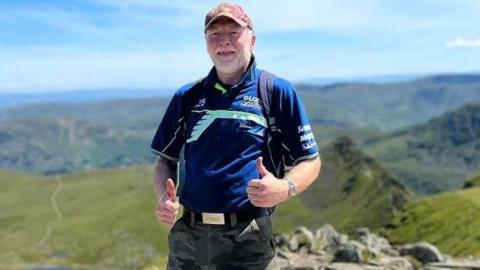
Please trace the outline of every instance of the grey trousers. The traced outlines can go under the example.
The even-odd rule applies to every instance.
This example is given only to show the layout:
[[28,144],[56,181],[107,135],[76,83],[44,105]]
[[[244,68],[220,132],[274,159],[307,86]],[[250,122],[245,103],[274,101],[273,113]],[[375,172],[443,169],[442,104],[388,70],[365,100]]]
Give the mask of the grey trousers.
[[241,269],[255,270],[258,269],[277,269],[274,258],[275,253],[273,243],[272,228],[270,217],[261,217],[248,222],[240,223],[233,227],[219,225],[193,224],[195,225],[187,224],[184,218],[179,219],[172,228],[169,235],[169,252],[167,269],[171,270],[186,269],[230,270]]

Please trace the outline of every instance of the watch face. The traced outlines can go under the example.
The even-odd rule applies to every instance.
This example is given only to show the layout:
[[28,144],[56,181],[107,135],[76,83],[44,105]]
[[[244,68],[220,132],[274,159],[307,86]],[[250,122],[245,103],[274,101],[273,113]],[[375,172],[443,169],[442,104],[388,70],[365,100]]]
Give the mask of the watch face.
[[289,188],[289,197],[291,197],[295,195],[296,193],[296,188],[294,184],[294,183],[289,180],[288,182]]

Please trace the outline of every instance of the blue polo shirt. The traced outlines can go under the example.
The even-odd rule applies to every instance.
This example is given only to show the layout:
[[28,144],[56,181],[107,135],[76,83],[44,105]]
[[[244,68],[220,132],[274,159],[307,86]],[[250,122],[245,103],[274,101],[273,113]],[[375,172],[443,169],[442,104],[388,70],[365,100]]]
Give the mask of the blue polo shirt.
[[[180,203],[199,212],[232,212],[246,208],[253,207],[247,195],[246,190],[249,180],[260,178],[256,166],[256,159],[261,156],[268,158],[268,151],[266,146],[267,132],[267,122],[262,110],[262,106],[257,87],[260,71],[256,67],[256,63],[253,61],[241,81],[232,86],[224,85],[219,80],[214,67],[200,85],[201,89],[188,117],[182,117],[182,103],[185,107],[185,93],[191,90],[193,84],[185,85],[175,93],[155,134],[151,147],[154,153],[170,160],[177,161],[182,147],[184,145],[185,169],[185,182],[180,197]],[[271,106],[275,106],[276,124],[281,131],[282,143],[285,153],[285,162],[287,166],[293,166],[300,161],[313,158],[318,155],[318,149],[302,103],[291,83],[280,78],[274,80],[275,97]]]

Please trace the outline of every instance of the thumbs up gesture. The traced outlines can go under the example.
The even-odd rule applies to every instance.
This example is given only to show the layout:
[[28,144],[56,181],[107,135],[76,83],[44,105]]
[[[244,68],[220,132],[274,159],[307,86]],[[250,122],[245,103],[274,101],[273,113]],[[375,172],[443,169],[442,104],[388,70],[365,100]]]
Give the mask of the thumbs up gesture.
[[158,222],[166,227],[171,228],[175,222],[178,212],[179,204],[176,198],[176,192],[174,183],[172,179],[168,178],[166,182],[166,190],[164,190],[163,195],[159,197],[159,198],[156,210],[156,214]]
[[266,169],[267,168],[263,165],[263,161],[262,156],[256,159],[257,165],[257,169],[260,175],[260,179],[253,179],[249,181],[246,192],[253,205],[259,207],[272,207],[283,201],[288,200],[288,184],[286,181],[282,181],[278,179]]

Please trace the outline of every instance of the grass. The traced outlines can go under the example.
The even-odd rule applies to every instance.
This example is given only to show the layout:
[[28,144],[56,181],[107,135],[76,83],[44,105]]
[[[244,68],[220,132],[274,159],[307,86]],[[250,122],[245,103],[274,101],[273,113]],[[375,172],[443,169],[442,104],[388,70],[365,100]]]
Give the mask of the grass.
[[[0,261],[2,265],[24,263],[29,264],[86,265],[98,267],[112,267],[141,269],[156,261],[163,262],[167,252],[166,242],[167,232],[157,223],[154,215],[155,199],[152,183],[151,166],[143,166],[109,171],[99,171],[58,176],[57,180],[46,177],[30,177],[25,175],[5,172],[0,174],[0,186],[2,193],[0,200],[2,207],[0,214]],[[53,210],[50,197],[57,186],[58,181],[62,183],[62,189],[55,198],[62,218]],[[47,233],[50,225],[51,232]]]
[[470,256],[480,257],[480,219],[477,218],[480,216],[480,188],[473,188],[466,190],[449,192],[434,196],[417,200],[411,203],[407,206],[405,211],[397,215],[394,220],[391,229],[387,230],[387,235],[393,242],[398,243],[414,242],[420,239],[427,241],[439,247],[441,251],[454,256]]
[[[58,265],[89,269],[101,268],[144,269],[165,268],[167,251],[167,231],[157,224],[154,214],[156,200],[152,184],[152,166],[139,166],[112,170],[103,170],[48,177],[34,176],[10,172],[0,172],[0,269],[22,269],[47,265]],[[442,251],[457,256],[469,255],[480,256],[480,222],[477,218],[480,214],[480,188],[472,188],[464,191],[453,192],[417,200],[408,204],[407,210],[394,216],[393,228],[387,231],[389,237],[397,243],[415,242],[425,240],[439,246]],[[306,203],[305,198],[314,199],[319,203],[325,194],[302,194],[278,206],[274,215],[273,224],[275,232],[289,232],[299,225],[309,225],[313,230],[327,221],[342,232],[363,225],[380,224],[388,221],[392,212],[388,191],[376,182],[384,172],[366,166],[362,170],[349,173],[340,169],[333,180],[342,181],[341,187],[345,187],[344,179],[350,179],[352,174],[356,175],[356,181],[349,184],[355,192],[347,194],[336,194],[326,207],[317,209]],[[62,188],[54,198],[61,215],[52,207],[52,196],[60,183]],[[322,184],[321,189],[329,187]]]

